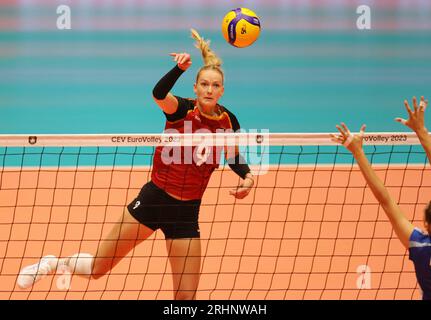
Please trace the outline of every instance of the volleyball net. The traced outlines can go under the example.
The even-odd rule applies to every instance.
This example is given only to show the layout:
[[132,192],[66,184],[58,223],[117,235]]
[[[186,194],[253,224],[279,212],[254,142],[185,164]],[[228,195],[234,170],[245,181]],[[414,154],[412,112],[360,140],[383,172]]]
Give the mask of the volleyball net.
[[[197,294],[199,299],[421,299],[413,267],[408,258],[408,253],[394,234],[388,219],[368,188],[350,153],[343,147],[334,144],[328,134],[246,133],[226,135],[60,135],[0,135],[0,299],[173,299],[171,273],[163,234],[159,231],[133,249],[111,272],[97,280],[90,280],[64,273],[48,276],[27,290],[22,290],[15,284],[21,267],[34,263],[47,254],[63,257],[79,252],[95,253],[102,239],[117,222],[128,203],[135,198],[142,186],[150,180],[152,159],[156,146],[197,145],[209,137],[216,145],[225,146],[227,142],[241,146],[241,151],[256,176],[255,187],[246,199],[239,200],[229,195],[229,191],[241,182],[222,159],[218,169],[214,172],[203,198],[199,219],[202,244],[201,276]],[[371,163],[407,216],[415,225],[422,226],[423,210],[428,202],[431,189],[431,171],[428,167],[426,156],[415,135],[410,133],[367,133],[365,137],[365,151]]]

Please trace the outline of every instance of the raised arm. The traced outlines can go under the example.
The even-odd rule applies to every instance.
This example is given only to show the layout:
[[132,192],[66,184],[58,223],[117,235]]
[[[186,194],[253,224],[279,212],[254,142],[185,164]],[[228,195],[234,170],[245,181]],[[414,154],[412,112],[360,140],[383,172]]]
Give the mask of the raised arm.
[[340,126],[336,126],[340,134],[338,135],[332,135],[333,141],[344,145],[352,154],[356,160],[363,175],[368,185],[376,198],[384,210],[392,225],[395,232],[402,243],[408,250],[409,246],[409,238],[414,229],[414,227],[406,217],[389,193],[383,183],[376,174],[365,154],[362,147],[365,125],[362,126],[359,134],[352,134],[343,122]]
[[404,101],[405,107],[407,111],[409,116],[407,120],[402,118],[396,118],[395,121],[400,122],[414,131],[418,137],[427,155],[427,157],[431,165],[431,140],[427,129],[424,122],[424,114],[429,100],[425,100],[423,96],[422,97],[418,107],[416,97],[413,97],[413,103],[414,111],[412,111],[409,105],[407,100]]
[[170,92],[176,82],[182,74],[185,71],[189,68],[192,63],[190,55],[187,53],[170,53],[177,65],[169,71],[166,75],[162,77],[156,85],[153,90],[153,97],[158,106],[167,114],[174,114],[178,107],[178,100]]

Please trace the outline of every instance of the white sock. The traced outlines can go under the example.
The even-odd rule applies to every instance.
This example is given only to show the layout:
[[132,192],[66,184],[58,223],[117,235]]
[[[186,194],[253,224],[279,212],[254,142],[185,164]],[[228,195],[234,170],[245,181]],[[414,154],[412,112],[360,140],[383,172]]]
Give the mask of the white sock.
[[68,262],[67,264],[68,266],[71,270],[71,272],[77,275],[86,276],[91,276],[92,272],[92,268],[94,259],[93,255],[86,253],[77,253],[68,258]]

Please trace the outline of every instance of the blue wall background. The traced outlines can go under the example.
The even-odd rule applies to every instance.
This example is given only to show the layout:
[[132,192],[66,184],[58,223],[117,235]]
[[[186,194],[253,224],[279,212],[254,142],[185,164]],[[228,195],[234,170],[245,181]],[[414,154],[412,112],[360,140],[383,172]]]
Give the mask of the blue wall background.
[[[115,1],[4,1],[0,6],[0,133],[141,133],[159,132],[163,129],[164,117],[151,99],[151,91],[156,81],[174,65],[167,53],[174,51],[189,51],[193,57],[193,65],[175,86],[173,93],[184,96],[193,96],[192,87],[196,72],[201,65],[201,59],[189,35],[189,27],[196,27],[203,36],[212,40],[212,47],[223,59],[226,73],[225,94],[221,102],[235,112],[244,128],[264,128],[274,132],[333,132],[335,123],[344,121],[355,129],[366,122],[369,131],[407,131],[404,127],[393,121],[393,117],[405,115],[403,100],[414,95],[431,97],[431,2],[418,0],[402,1],[296,1],[292,0],[248,1],[218,1],[214,3],[205,0]],[[238,6],[249,7],[261,17],[262,31],[259,40],[250,47],[242,49],[232,47],[221,37],[220,22],[225,13]],[[364,3],[371,7],[372,29],[361,31],[356,28],[356,7]],[[57,7],[60,3],[69,5],[72,12],[72,30],[56,29]]]

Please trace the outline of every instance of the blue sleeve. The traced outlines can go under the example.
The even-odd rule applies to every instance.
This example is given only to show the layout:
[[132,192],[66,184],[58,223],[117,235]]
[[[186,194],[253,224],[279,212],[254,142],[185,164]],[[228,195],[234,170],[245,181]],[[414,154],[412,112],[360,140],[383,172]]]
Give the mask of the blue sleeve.
[[429,236],[424,234],[419,230],[415,228],[412,233],[409,240],[409,259],[413,261],[417,261],[422,259],[427,258],[429,250],[430,250],[430,238]]

